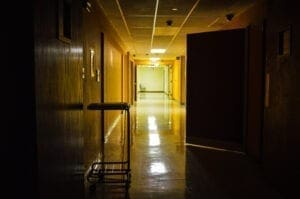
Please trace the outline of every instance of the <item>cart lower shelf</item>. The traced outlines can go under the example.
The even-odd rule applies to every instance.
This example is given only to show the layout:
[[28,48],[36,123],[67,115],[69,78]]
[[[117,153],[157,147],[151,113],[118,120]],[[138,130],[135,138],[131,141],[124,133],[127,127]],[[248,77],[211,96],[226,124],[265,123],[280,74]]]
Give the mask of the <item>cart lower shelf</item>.
[[131,181],[131,175],[130,170],[128,167],[128,162],[95,162],[97,163],[93,163],[92,167],[87,177],[88,180],[91,184],[89,189],[93,190],[97,187],[96,186],[97,183],[102,184],[100,183],[107,184],[111,184],[124,185],[128,189]]

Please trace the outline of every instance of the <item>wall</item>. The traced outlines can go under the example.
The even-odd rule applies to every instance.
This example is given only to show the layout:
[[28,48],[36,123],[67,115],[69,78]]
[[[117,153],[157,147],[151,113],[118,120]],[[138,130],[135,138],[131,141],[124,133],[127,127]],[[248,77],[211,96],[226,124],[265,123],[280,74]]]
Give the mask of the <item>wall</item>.
[[140,84],[144,86],[145,86],[147,92],[164,92],[164,68],[162,67],[138,67],[137,70],[137,79],[138,91],[140,91],[140,87],[139,86]]
[[[249,110],[253,113],[249,113],[248,117],[253,119],[252,122],[248,120],[249,124],[247,140],[248,144],[247,150],[249,154],[255,157],[260,157],[266,172],[270,180],[286,198],[293,198],[293,194],[297,194],[296,192],[297,188],[295,182],[299,179],[300,171],[299,145],[300,139],[299,133],[300,129],[299,83],[300,75],[299,65],[300,50],[299,43],[300,25],[299,25],[297,5],[291,1],[277,0],[261,2],[235,19],[226,28],[243,27],[251,26],[249,34],[250,38],[249,73],[253,77],[249,77]],[[279,43],[279,33],[291,27],[291,55],[278,55]],[[269,105],[261,108],[263,114],[259,114],[259,106],[264,105],[263,96],[265,91],[259,84],[264,86],[265,74],[270,74],[269,99]],[[258,120],[255,123],[255,117],[261,118],[261,125]],[[259,95],[261,89],[263,94]],[[262,81],[260,77],[263,73]],[[258,92],[254,91],[258,88]]]
[[172,77],[172,90],[173,88],[172,92],[173,96],[172,94],[173,99],[177,100],[175,101],[180,101],[181,87],[180,88],[181,82],[181,75],[180,77],[181,71],[181,60],[179,59],[174,61]]
[[[107,34],[104,35],[105,39],[104,44],[105,48],[104,57],[104,102],[121,102],[122,100],[122,75],[122,52],[115,46],[113,44],[106,36]],[[109,132],[112,127],[114,122],[118,120],[118,116],[119,117],[121,112],[119,111],[105,111],[104,117],[104,136],[106,137],[109,133]]]
[[181,98],[180,96],[180,103],[182,104],[186,104],[186,60],[184,56],[182,56],[180,57],[181,63],[181,70],[180,77],[181,81],[180,86],[181,87],[180,90],[181,91],[180,94]]
[[[35,1],[34,29],[35,43],[34,47],[35,77],[36,103],[37,159],[38,163],[38,188],[39,198],[47,199],[54,198],[83,198],[83,154],[83,113],[82,109],[83,99],[83,90],[81,77],[82,57],[82,22],[81,1],[77,0],[72,1],[71,18],[71,43],[67,43],[57,38],[58,31],[57,20],[58,6],[56,1],[48,0],[43,1]],[[27,183],[27,179],[18,179],[19,182],[23,181],[19,186]]]
[[127,54],[123,55],[122,60],[123,64],[122,71],[122,101],[125,102],[129,102],[130,100],[129,101],[130,83],[130,68],[129,70],[130,63],[130,59],[129,61],[130,56],[129,51]]
[[96,76],[92,77],[91,74],[91,54],[90,50],[93,49],[95,53],[93,63],[94,61],[94,68],[93,73],[96,74],[96,69],[101,69],[101,65],[102,59],[101,54],[103,50],[101,47],[101,29],[99,17],[98,10],[94,2],[92,5],[92,12],[88,12],[83,8],[83,37],[84,35],[83,44],[83,67],[85,71],[85,78],[83,81],[83,88],[84,110],[84,126],[83,130],[84,142],[84,170],[86,171],[92,163],[94,161],[100,156],[101,148],[101,117],[100,112],[96,111],[91,111],[86,108],[90,103],[100,102],[102,97],[101,88],[101,82],[96,82]]
[[129,81],[128,84],[129,85],[128,92],[129,103],[132,104],[133,104],[135,100],[136,102],[136,76],[135,74],[136,66],[134,62],[134,61],[129,58],[129,62],[128,67],[129,67],[128,76]]
[[[289,198],[293,198],[293,194],[297,194],[297,187],[296,183],[300,176],[300,158],[299,153],[300,133],[300,96],[299,92],[300,78],[300,41],[298,35],[300,35],[300,24],[298,15],[299,11],[296,4],[290,1],[276,0],[268,3],[268,12],[266,18],[266,71],[270,76],[270,87],[269,95],[270,97],[269,106],[265,108],[265,121],[263,135],[263,162],[265,167],[268,171],[274,184]],[[279,55],[279,33],[287,29],[290,28],[290,54]]]
[[108,34],[104,34],[105,39],[104,44],[105,44],[104,67],[104,101],[107,102],[118,102],[122,101],[121,95],[122,93],[121,88],[122,90],[122,51],[115,47],[111,41],[105,36]]
[[[103,140],[120,114],[120,112],[113,112],[105,111],[103,115],[100,111],[95,111],[87,110],[86,106],[91,103],[110,102],[120,102],[125,100],[130,97],[125,92],[129,89],[126,80],[129,79],[128,69],[129,65],[125,63],[128,55],[123,52],[119,38],[95,1],[90,1],[92,5],[91,12],[83,11],[83,16],[84,46],[84,50],[83,54],[86,77],[84,81],[84,118],[84,128],[83,132],[85,145],[84,146],[84,167],[86,175],[92,162],[99,161],[103,155]],[[91,76],[91,60],[90,51],[91,47],[95,51],[94,66],[94,77]],[[100,73],[99,81],[97,81],[97,76],[96,69],[99,69]]]
[[137,65],[133,62],[135,61],[131,61],[130,67],[132,76],[131,75],[132,80],[131,91],[132,91],[131,93],[132,95],[132,99],[131,103],[134,103],[137,99]]
[[183,56],[179,56],[181,57],[177,57],[177,58],[174,62],[172,74],[172,94],[173,99],[174,99],[182,104],[185,104],[186,102],[186,76],[185,57]]
[[[44,0],[35,2],[28,7],[34,10],[34,15],[30,20],[34,19],[34,28],[30,29],[32,22],[28,23],[28,29],[24,30],[31,38],[21,38],[28,42],[26,46],[29,56],[17,66],[24,66],[22,75],[28,79],[24,83],[24,90],[19,84],[18,93],[19,98],[25,97],[27,101],[23,100],[26,105],[28,112],[22,114],[22,121],[28,125],[23,125],[22,131],[18,130],[23,136],[18,136],[29,148],[22,148],[18,151],[27,151],[23,158],[27,160],[18,162],[24,170],[19,172],[14,181],[19,183],[14,187],[21,186],[27,191],[22,192],[22,197],[33,193],[27,198],[77,198],[84,199],[84,188],[85,174],[91,164],[98,156],[101,151],[100,137],[105,133],[101,132],[100,113],[86,110],[86,106],[92,102],[100,102],[104,97],[101,93],[101,86],[105,82],[97,82],[95,77],[91,77],[90,62],[90,48],[95,50],[94,66],[99,69],[106,67],[104,76],[112,78],[115,84],[106,79],[107,88],[115,88],[106,90],[106,99],[121,100],[122,70],[122,58],[123,52],[118,37],[98,7],[96,1],[91,1],[93,12],[89,13],[82,8],[82,1],[73,0],[71,8],[71,43],[67,40],[58,38],[58,16],[59,10],[57,1]],[[107,53],[102,56],[104,50],[108,53],[111,49],[117,62],[103,64],[103,59],[108,60]],[[104,33],[105,41],[101,41],[101,33]],[[103,42],[107,43],[105,49],[101,47]],[[117,77],[112,75],[117,71]],[[21,185],[20,180],[26,181]],[[83,80],[83,67],[85,72]],[[20,159],[16,155],[14,159]],[[105,125],[109,126],[110,121]]]
[[169,92],[169,66],[165,66],[167,67],[164,67],[164,91],[167,95]]

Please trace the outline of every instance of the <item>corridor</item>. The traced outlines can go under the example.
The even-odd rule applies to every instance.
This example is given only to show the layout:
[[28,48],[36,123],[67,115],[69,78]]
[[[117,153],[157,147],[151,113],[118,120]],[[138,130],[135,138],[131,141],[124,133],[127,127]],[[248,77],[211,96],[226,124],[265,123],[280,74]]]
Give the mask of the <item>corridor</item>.
[[[16,17],[4,17],[7,38],[5,50],[9,61],[5,73],[9,78],[3,93],[7,128],[3,128],[5,157],[3,161],[8,182],[4,189],[11,198],[49,199],[150,198],[244,199],[249,198],[293,198],[298,195],[300,172],[300,91],[300,29],[299,10],[295,1],[277,0],[170,0],[164,1],[110,0],[44,0],[32,1],[20,1],[13,7]],[[87,109],[91,103],[111,103],[123,102],[130,104],[131,122],[131,183],[127,193],[124,188],[99,185],[93,193],[86,189],[87,175],[94,163],[103,157],[104,137],[109,139],[105,149],[107,159],[122,155],[122,134],[115,133],[126,125],[118,126],[118,121],[123,121],[120,111],[104,114],[100,111]],[[185,143],[204,144],[206,138],[215,141],[221,140],[242,146],[246,154],[197,146]],[[147,76],[139,80],[138,67],[147,68]],[[135,95],[139,92],[139,83],[146,88],[142,94]],[[173,100],[158,92],[169,93]],[[158,71],[155,80],[151,77],[154,71]],[[11,4],[2,8],[12,8]],[[163,83],[158,83],[163,78]]]
[[[176,199],[191,198],[212,199],[269,198],[275,199],[283,197],[270,186],[265,179],[260,167],[242,153],[188,145],[185,144],[185,107],[180,105],[173,100],[169,100],[165,94],[159,93],[139,93],[137,103],[131,108],[133,125],[132,123],[131,168],[132,179],[131,185],[127,193],[124,187],[115,187],[108,185],[98,184],[96,191],[89,194],[88,198],[98,199],[99,198],[129,198],[133,199],[158,198],[169,198]],[[119,142],[118,139],[110,139],[113,141]]]

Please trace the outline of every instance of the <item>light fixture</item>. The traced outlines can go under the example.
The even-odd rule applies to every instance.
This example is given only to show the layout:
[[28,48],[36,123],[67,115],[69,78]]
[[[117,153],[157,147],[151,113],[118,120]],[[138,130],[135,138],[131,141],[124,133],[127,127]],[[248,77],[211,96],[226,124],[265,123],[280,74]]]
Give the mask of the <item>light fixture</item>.
[[95,76],[94,71],[94,61],[95,53],[94,49],[91,48],[90,51],[90,73],[91,77],[94,77]]
[[151,51],[149,52],[154,53],[165,53],[166,49],[151,49]]
[[157,57],[151,57],[150,60],[152,62],[156,62],[161,59]]

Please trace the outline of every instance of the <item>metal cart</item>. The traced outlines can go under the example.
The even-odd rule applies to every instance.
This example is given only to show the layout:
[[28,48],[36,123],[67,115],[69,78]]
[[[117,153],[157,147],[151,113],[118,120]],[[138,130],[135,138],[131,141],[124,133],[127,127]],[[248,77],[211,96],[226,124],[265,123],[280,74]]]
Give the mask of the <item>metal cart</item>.
[[[123,120],[125,124],[124,131],[126,131],[122,139],[124,139],[123,149],[124,153],[123,155],[123,159],[119,161],[105,161],[104,141],[104,137],[102,137],[102,151],[103,157],[102,155],[101,161],[93,163],[89,172],[87,176],[87,179],[90,184],[90,190],[96,190],[96,183],[102,183],[120,185],[125,186],[128,190],[130,183],[131,179],[130,160],[130,121],[130,106],[128,103],[119,103],[93,103],[88,105],[86,109],[99,111],[103,112],[102,117],[104,116],[104,111],[113,110],[122,110]],[[101,134],[104,135],[104,133]]]

